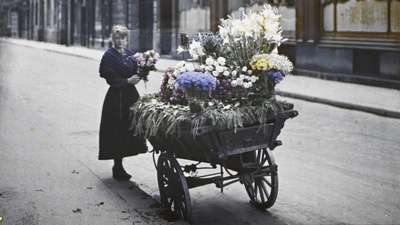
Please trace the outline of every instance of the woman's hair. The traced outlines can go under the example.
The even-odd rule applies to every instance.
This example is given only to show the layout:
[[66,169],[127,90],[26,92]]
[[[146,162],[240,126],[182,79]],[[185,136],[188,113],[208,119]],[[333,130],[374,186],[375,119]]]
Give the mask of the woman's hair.
[[127,27],[119,25],[114,25],[110,35],[111,40],[113,38],[115,34],[119,33],[123,38],[127,38],[129,33],[129,31]]

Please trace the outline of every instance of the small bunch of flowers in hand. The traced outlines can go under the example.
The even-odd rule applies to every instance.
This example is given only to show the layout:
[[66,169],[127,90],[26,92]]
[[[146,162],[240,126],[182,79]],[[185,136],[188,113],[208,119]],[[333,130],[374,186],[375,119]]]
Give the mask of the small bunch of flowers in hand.
[[139,52],[133,55],[133,57],[136,61],[138,65],[139,69],[138,70],[139,75],[145,82],[149,80],[147,77],[150,71],[156,71],[155,63],[158,61],[160,57],[159,53],[158,53],[153,50],[148,50],[145,52]]

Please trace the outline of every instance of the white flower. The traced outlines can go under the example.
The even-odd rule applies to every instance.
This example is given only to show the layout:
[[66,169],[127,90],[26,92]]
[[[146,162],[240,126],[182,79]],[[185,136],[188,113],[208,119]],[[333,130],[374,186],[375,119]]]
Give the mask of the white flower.
[[177,48],[178,55],[179,54],[183,52],[188,51],[180,46]]
[[242,73],[239,77],[239,79],[243,79],[241,80],[245,79],[245,75],[242,75]]
[[221,73],[226,69],[222,66],[217,66],[216,69],[217,72]]
[[229,76],[230,74],[231,73],[227,70],[226,69],[223,73],[224,76]]
[[271,54],[267,55],[269,60],[273,63],[275,69],[279,70],[285,75],[286,75],[290,74],[293,69],[293,65],[291,61],[285,56],[284,55],[280,55],[276,52],[272,52]]
[[188,72],[193,71],[195,70],[195,67],[193,63],[188,63],[184,65],[186,66],[185,67],[186,71],[190,71]]
[[232,75],[234,78],[237,74],[237,71],[235,70],[233,72],[232,70]]
[[252,70],[248,70],[247,73],[249,75],[250,75],[254,72]]
[[223,66],[225,65],[226,61],[226,59],[222,57],[219,57],[217,60],[220,65]]
[[242,72],[246,72],[247,71],[247,67],[245,66],[242,68]]
[[195,50],[202,49],[201,43],[197,41],[193,40],[191,44],[190,43],[189,47],[191,50]]
[[257,77],[253,75],[253,76],[250,77],[250,81],[253,83],[257,81]]
[[219,74],[220,73],[216,71],[212,71],[212,75],[216,76],[216,78]]
[[195,70],[195,65],[193,63],[189,63],[184,61],[180,61],[175,67],[174,75],[176,76],[180,76],[178,75],[184,72],[193,71]]
[[205,62],[206,64],[206,65],[210,66],[213,65],[214,61],[212,58],[207,58]]
[[232,88],[233,87],[236,87],[237,85],[237,81],[235,80],[234,79],[231,83]]
[[180,61],[176,64],[175,69],[176,70],[178,70],[182,68],[182,66],[183,68],[186,63],[185,61]]
[[244,82],[243,85],[243,87],[247,89],[248,88],[251,86],[248,84],[252,84],[249,82]]
[[193,59],[197,60],[200,56],[204,56],[205,55],[202,45],[201,47],[201,43],[194,40],[193,40],[191,44],[189,46],[189,53],[192,57]]
[[237,84],[238,86],[242,86],[244,82],[243,79],[239,78],[235,81],[237,81]]

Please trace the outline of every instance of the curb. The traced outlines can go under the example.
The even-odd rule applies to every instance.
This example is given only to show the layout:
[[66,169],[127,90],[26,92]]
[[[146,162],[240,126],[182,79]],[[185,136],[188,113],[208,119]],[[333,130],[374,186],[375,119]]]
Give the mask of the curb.
[[370,113],[381,116],[392,118],[400,119],[400,112],[388,110],[377,108],[366,106],[349,103],[342,102],[333,100],[310,96],[282,91],[275,91],[280,95],[287,97],[297,99],[329,105],[341,108],[360,111]]

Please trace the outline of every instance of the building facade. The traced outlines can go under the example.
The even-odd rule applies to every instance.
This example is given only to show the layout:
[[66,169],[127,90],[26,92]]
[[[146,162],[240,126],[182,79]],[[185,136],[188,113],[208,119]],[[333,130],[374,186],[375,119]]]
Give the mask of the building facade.
[[305,0],[296,6],[296,37],[295,41],[284,46],[286,52],[295,60],[296,72],[300,74],[308,74],[329,79],[381,86],[400,89],[400,13],[400,0],[325,0],[319,1]]
[[295,65],[294,73],[327,79],[400,89],[400,13],[400,0],[204,0],[20,0],[16,1],[0,0],[0,27],[2,36],[12,36],[27,39],[69,45],[79,45],[94,48],[105,48],[109,46],[109,36],[112,26],[116,24],[127,26],[131,33],[128,47],[135,51],[154,49],[165,56],[178,57],[176,52],[182,32],[190,37],[199,32],[217,31],[220,19],[231,15],[236,16],[241,7],[248,11],[262,9],[263,4],[268,3],[278,8],[282,16],[281,24],[284,30],[283,34],[288,40],[279,47],[279,51],[289,57]]

